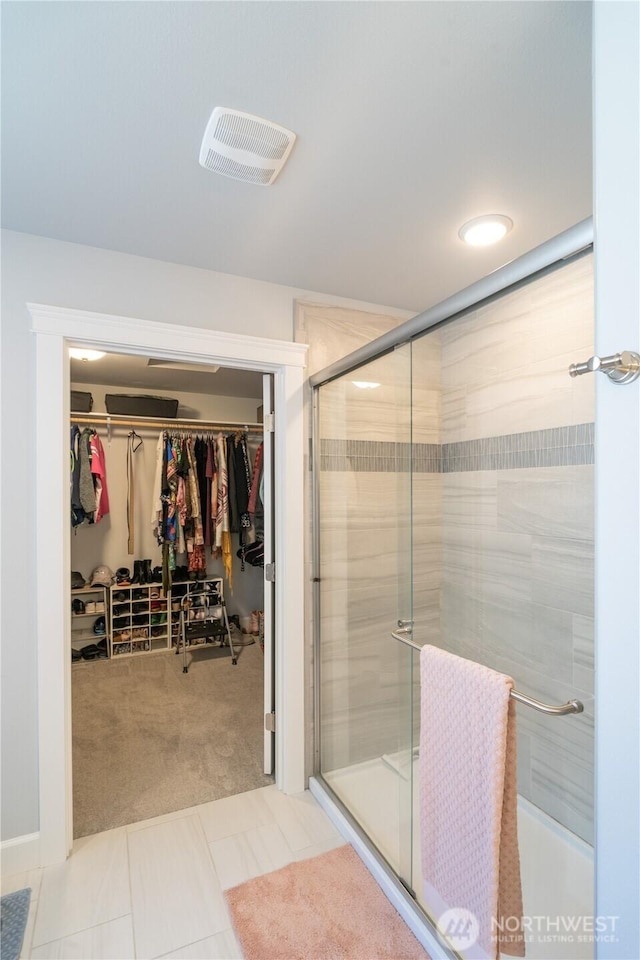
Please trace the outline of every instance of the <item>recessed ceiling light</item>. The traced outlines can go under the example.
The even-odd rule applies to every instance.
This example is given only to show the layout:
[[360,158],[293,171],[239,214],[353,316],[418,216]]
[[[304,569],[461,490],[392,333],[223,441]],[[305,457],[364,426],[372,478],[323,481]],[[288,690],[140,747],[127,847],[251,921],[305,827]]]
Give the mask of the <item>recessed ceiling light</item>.
[[502,215],[486,215],[468,221],[461,227],[458,233],[459,237],[466,243],[473,246],[486,246],[498,242],[513,228],[513,222],[509,217]]
[[69,354],[71,358],[83,361],[94,361],[103,358],[106,354],[103,352],[94,350],[75,348],[69,348]]
[[374,389],[380,386],[380,383],[375,382],[363,381],[351,381],[355,386],[361,389]]

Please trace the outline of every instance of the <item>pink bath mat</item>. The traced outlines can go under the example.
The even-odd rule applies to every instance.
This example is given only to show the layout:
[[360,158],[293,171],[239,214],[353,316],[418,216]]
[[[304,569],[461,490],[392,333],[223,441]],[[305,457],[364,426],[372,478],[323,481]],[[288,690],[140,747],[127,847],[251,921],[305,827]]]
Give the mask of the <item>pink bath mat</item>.
[[294,863],[279,870],[251,880],[227,891],[225,895],[246,960],[431,960],[422,947],[385,896],[352,847],[346,845],[308,860]]

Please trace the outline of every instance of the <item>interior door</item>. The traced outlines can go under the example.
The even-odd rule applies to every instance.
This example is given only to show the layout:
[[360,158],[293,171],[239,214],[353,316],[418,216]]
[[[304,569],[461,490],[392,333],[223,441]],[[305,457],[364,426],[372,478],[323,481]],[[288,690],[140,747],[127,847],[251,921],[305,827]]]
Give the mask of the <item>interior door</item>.
[[275,717],[274,630],[274,557],[273,514],[274,508],[273,485],[274,470],[273,445],[273,375],[265,374],[263,378],[263,403],[264,419],[263,448],[263,494],[264,516],[264,712],[265,716],[264,733],[264,774],[269,775],[274,774],[275,737],[270,719]]

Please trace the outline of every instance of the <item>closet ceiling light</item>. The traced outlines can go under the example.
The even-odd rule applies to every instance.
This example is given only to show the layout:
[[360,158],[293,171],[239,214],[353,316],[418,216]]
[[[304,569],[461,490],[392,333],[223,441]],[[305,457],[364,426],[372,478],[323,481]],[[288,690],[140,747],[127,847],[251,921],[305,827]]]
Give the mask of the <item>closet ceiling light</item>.
[[381,384],[376,382],[362,381],[351,381],[355,386],[361,389],[374,389],[380,386]]
[[85,362],[98,360],[102,358],[106,355],[105,352],[94,350],[75,348],[69,348],[69,356],[74,359],[80,360]]
[[191,372],[202,372],[214,374],[220,369],[220,365],[203,364],[191,363],[187,362],[183,363],[178,361],[170,361],[162,359],[149,358],[147,361],[147,366],[152,367]]
[[488,246],[501,240],[513,227],[513,222],[509,217],[502,215],[487,215],[467,221],[460,229],[458,233],[459,237],[466,243],[473,246]]

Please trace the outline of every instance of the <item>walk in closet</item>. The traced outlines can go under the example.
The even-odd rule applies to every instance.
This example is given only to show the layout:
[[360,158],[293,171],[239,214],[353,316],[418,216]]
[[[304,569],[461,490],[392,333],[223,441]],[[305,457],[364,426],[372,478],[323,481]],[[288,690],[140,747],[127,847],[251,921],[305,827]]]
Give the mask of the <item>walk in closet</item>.
[[264,692],[271,684],[271,626],[265,623],[264,544],[272,525],[271,434],[265,434],[263,410],[270,414],[270,381],[260,373],[107,354],[95,360],[71,359],[70,469],[71,577],[69,648],[72,677],[74,835],[78,837],[243,792],[273,782],[264,733]]

